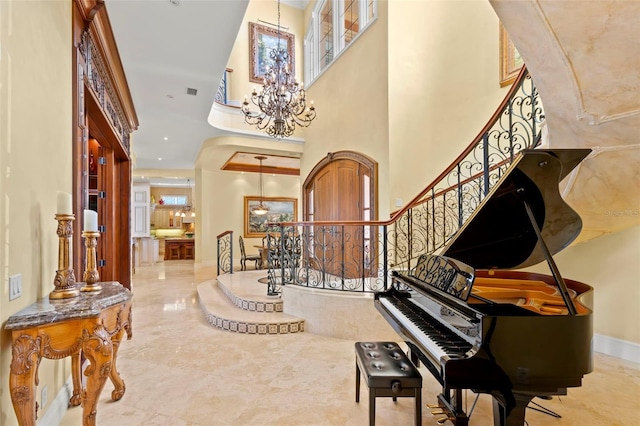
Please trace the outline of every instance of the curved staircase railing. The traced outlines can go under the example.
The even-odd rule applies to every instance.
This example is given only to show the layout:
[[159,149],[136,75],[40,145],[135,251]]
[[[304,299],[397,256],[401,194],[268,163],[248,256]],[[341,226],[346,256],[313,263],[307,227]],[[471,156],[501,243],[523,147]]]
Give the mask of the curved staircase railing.
[[388,288],[391,270],[407,270],[413,267],[417,258],[424,253],[431,253],[445,246],[472,214],[521,150],[536,147],[540,142],[544,112],[539,95],[528,71],[523,67],[512,87],[487,123],[469,145],[444,171],[410,202],[385,221],[352,221],[340,222],[306,221],[269,223],[267,257],[269,282],[267,294],[274,295],[279,293],[283,284],[294,284],[316,288],[357,292],[381,291]]
[[217,275],[224,273],[233,273],[233,231],[228,230],[222,233],[217,236]]

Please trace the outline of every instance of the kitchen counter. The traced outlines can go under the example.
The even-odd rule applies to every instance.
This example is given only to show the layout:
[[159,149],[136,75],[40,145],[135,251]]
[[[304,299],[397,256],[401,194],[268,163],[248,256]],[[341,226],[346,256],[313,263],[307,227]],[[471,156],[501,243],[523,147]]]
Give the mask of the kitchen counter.
[[195,259],[195,240],[192,238],[166,238],[165,241],[164,260],[172,260]]

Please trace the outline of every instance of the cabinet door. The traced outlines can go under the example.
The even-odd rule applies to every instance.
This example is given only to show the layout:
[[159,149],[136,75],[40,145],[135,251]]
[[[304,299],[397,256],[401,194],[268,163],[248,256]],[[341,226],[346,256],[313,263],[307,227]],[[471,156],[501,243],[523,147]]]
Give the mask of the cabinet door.
[[133,185],[132,188],[131,204],[132,218],[132,237],[146,237],[150,236],[150,185]]

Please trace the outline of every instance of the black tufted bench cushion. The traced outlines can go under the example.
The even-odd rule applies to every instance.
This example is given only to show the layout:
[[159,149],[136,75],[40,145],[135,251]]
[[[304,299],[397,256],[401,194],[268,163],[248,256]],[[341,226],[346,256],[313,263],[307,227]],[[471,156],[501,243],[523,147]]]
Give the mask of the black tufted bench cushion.
[[356,402],[359,402],[360,386],[360,373],[364,374],[369,391],[369,425],[375,425],[375,397],[392,397],[395,402],[398,397],[415,397],[415,425],[421,425],[421,405],[422,376],[396,342],[355,342],[356,360]]

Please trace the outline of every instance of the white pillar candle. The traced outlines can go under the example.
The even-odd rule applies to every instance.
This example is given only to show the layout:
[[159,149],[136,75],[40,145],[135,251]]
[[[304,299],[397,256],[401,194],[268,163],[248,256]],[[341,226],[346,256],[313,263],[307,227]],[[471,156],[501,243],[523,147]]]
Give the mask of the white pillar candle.
[[71,194],[59,191],[58,190],[57,197],[57,209],[56,213],[62,215],[69,215],[73,213],[72,206],[72,198]]
[[98,220],[97,216],[97,212],[96,212],[92,210],[84,210],[84,231],[91,232],[97,232],[98,230],[97,220]]

